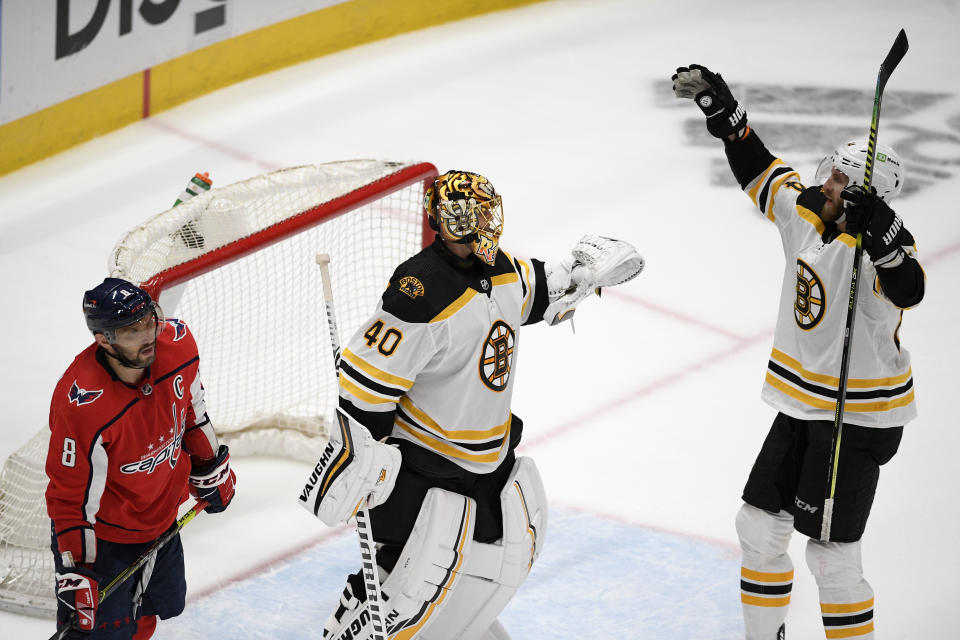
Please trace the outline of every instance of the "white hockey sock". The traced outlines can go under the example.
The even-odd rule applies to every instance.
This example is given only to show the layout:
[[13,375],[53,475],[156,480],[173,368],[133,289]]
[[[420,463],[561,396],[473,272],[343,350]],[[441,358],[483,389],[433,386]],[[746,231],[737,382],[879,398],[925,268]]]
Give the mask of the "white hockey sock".
[[857,640],[874,640],[873,610],[874,606],[874,592],[868,582],[863,578],[859,541],[854,543],[823,543],[810,539],[807,546],[807,563],[817,582],[820,596],[822,617],[826,638],[853,638]]
[[745,566],[741,567],[741,597],[747,640],[776,640],[778,632],[786,617],[789,606],[792,588],[793,574],[789,556],[783,555],[778,561],[759,563],[761,570]]
[[745,504],[737,517],[737,529],[743,553],[741,573],[741,599],[747,640],[776,640],[786,617],[790,601],[794,572],[792,562],[786,552],[793,529],[791,516],[785,512],[773,514]]

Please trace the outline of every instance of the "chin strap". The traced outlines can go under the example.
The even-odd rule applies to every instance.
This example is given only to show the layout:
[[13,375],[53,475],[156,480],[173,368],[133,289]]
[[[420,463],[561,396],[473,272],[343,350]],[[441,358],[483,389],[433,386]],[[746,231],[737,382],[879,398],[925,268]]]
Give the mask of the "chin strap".
[[104,353],[110,358],[114,359],[126,368],[140,370],[148,368],[150,364],[142,365],[137,365],[122,355],[108,351],[104,349]]

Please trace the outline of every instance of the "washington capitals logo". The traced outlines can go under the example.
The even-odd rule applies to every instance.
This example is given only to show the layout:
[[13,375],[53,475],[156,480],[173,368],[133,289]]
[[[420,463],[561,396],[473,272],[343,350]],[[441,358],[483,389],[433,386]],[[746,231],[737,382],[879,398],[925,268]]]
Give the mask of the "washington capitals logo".
[[90,391],[80,388],[77,384],[75,380],[72,384],[68,394],[69,402],[72,402],[79,406],[92,403],[102,395],[103,390],[92,390]]
[[167,322],[173,326],[175,330],[174,342],[181,340],[186,334],[187,329],[185,323],[177,319],[173,318],[166,318]]
[[178,416],[178,408],[176,403],[171,403],[172,425],[168,432],[169,438],[161,435],[157,440],[160,448],[156,447],[151,441],[147,447],[147,451],[140,459],[120,465],[121,473],[128,474],[144,473],[151,474],[164,463],[172,469],[177,465],[182,448],[182,440],[186,431],[187,409],[181,408]]

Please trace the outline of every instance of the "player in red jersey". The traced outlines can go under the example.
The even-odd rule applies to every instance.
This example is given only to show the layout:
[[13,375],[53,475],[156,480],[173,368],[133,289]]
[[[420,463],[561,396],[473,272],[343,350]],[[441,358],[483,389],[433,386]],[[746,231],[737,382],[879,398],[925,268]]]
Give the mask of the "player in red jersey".
[[45,467],[49,482],[45,497],[52,522],[52,545],[57,573],[58,629],[76,612],[76,628],[64,637],[102,640],[151,638],[158,617],[165,619],[181,614],[186,592],[182,546],[178,536],[98,607],[99,585],[108,583],[176,522],[178,506],[192,494],[208,502],[207,512],[223,512],[234,495],[235,473],[230,469],[228,447],[219,443],[206,412],[203,387],[198,374],[199,356],[195,341],[184,322],[165,318],[147,292],[125,280],[109,278],[83,296],[83,313],[96,341],[77,356],[55,387],[50,410],[51,438]]

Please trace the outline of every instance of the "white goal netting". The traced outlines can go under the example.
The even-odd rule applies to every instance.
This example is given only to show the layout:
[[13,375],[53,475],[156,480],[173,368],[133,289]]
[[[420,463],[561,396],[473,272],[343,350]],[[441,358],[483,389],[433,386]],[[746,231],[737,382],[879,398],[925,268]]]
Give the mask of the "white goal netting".
[[[232,455],[275,455],[314,461],[322,448],[338,395],[316,254],[328,253],[341,340],[346,341],[372,312],[396,265],[422,248],[425,236],[422,202],[424,182],[437,174],[434,165],[358,160],[280,170],[207,192],[153,217],[126,234],[110,254],[109,274],[136,282],[157,296],[166,315],[186,321],[197,340],[209,414],[222,441],[230,445]],[[55,610],[50,528],[43,495],[46,485],[44,466],[50,431],[45,427],[7,459],[0,474],[0,609],[51,617]]]

